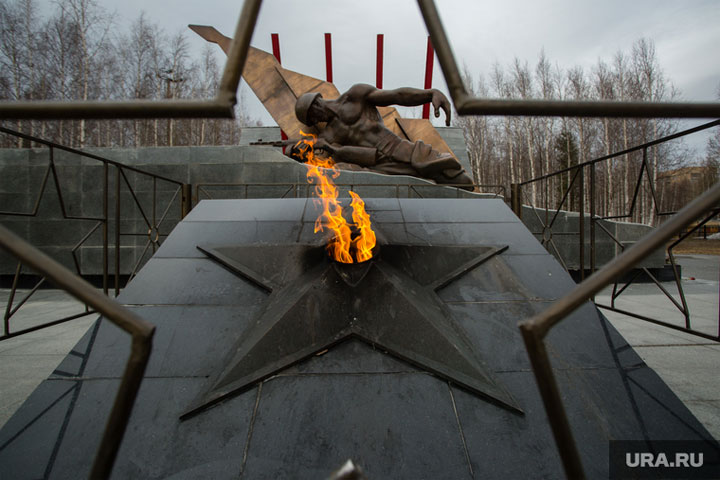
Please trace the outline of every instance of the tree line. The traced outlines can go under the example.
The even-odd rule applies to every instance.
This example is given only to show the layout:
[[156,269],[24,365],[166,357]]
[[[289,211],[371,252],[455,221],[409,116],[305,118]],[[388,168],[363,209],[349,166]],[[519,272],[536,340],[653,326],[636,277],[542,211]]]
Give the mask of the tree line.
[[[169,35],[141,14],[131,24],[128,31],[120,31],[111,14],[94,0],[56,0],[54,11],[41,17],[36,0],[0,0],[0,100],[15,101],[50,100],[206,99],[214,97],[220,81],[221,72],[211,44],[206,44],[200,59],[192,59],[186,34],[184,30]],[[220,145],[238,143],[240,126],[251,121],[239,106],[235,120],[219,119],[77,120],[55,121],[18,121],[8,127],[73,147],[125,147],[191,145]],[[0,137],[0,146],[24,146],[23,141]]]
[[[459,117],[458,124],[463,127],[475,180],[481,184],[509,186],[636,146],[681,130],[677,121],[666,119],[499,117]],[[636,41],[628,52],[618,51],[610,61],[601,59],[591,68],[574,67],[566,70],[552,63],[542,50],[534,66],[517,59],[508,66],[496,64],[488,76],[477,76],[464,69],[465,83],[473,96],[510,99],[635,101],[662,102],[677,99],[680,94],[663,72],[658,61],[653,41],[643,38]],[[661,210],[675,210],[691,199],[671,194],[667,173],[697,160],[684,142],[675,140],[648,149],[643,181],[632,220],[651,224],[655,219],[648,176],[656,188]],[[642,151],[598,163],[595,170],[596,213],[603,216],[620,215],[628,213],[642,164]],[[523,187],[524,201],[536,205],[549,205],[552,209],[559,204],[572,179],[572,171],[552,179],[547,183],[535,182]],[[717,161],[718,128],[714,142],[709,145],[703,162],[708,166]],[[563,209],[578,210],[575,196],[571,194]],[[586,192],[585,200],[587,212],[589,200]]]
[[[197,99],[214,97],[221,74],[214,46],[206,43],[199,59],[191,57],[186,29],[169,35],[141,14],[122,32],[110,14],[95,0],[55,0],[54,10],[40,15],[37,0],[0,0],[0,101],[62,100]],[[665,119],[486,117],[456,117],[458,126],[463,127],[474,176],[478,183],[509,186],[662,137],[680,129],[677,121]],[[680,96],[660,67],[652,40],[640,39],[627,51],[618,51],[610,61],[601,59],[591,68],[562,69],[541,52],[535,65],[516,59],[507,65],[496,64],[488,76],[474,75],[465,69],[466,84],[472,95],[491,98],[573,100],[670,101]],[[72,147],[123,147],[238,144],[241,126],[258,123],[249,118],[240,105],[236,111],[236,120],[214,119],[178,119],[18,121],[6,126]],[[598,215],[620,215],[627,211],[642,164],[642,151],[598,164],[595,174],[596,203]],[[655,184],[662,209],[676,209],[685,204],[690,190],[667,181],[668,172],[697,161],[683,142],[674,141],[648,149],[646,174]],[[557,205],[571,181],[571,172],[544,184],[534,183],[525,187],[526,203]],[[648,182],[644,181],[633,220],[648,223],[653,220],[653,207]],[[720,153],[720,129],[715,129],[704,160],[714,182]],[[0,147],[28,147],[25,141],[0,135]],[[573,195],[564,208],[577,209]]]

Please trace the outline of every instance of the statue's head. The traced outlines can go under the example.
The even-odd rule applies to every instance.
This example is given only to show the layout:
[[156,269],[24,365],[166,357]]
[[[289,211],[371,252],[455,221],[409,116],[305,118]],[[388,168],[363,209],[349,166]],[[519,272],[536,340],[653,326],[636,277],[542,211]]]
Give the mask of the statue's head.
[[310,114],[312,105],[317,105],[318,99],[322,99],[322,95],[318,92],[312,92],[310,93],[306,93],[300,96],[296,101],[295,110],[296,116],[301,123],[312,126],[319,120],[313,117],[315,116]]

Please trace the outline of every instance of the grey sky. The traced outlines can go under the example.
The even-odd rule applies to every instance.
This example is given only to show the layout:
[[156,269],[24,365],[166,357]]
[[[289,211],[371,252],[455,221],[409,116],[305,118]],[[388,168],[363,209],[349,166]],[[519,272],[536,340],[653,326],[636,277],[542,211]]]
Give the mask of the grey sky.
[[[495,62],[507,67],[515,56],[533,66],[543,48],[548,58],[563,69],[579,65],[589,69],[601,58],[609,62],[618,50],[628,52],[637,38],[646,37],[655,41],[657,57],[667,76],[681,92],[683,100],[708,101],[715,100],[720,78],[720,2],[715,0],[502,0],[435,0],[459,64],[466,64],[473,74],[488,74]],[[252,42],[258,48],[271,51],[270,33],[279,33],[283,66],[324,79],[324,32],[333,34],[334,81],[341,91],[358,82],[375,83],[375,45],[377,32],[385,35],[384,87],[422,86],[423,82],[427,32],[415,0],[264,0]],[[119,25],[126,25],[145,10],[149,21],[159,24],[167,33],[174,33],[192,23],[212,25],[230,37],[234,31],[242,0],[98,0],[104,7],[115,12]],[[243,87],[248,113],[268,124],[274,123],[248,88]],[[444,79],[436,60],[433,85],[446,92]],[[204,41],[188,30],[189,42],[193,48],[201,49]]]

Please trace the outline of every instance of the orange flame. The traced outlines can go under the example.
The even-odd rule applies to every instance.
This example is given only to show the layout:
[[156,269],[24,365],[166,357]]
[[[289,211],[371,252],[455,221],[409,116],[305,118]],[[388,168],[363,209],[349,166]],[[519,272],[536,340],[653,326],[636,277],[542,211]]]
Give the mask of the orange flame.
[[348,191],[352,197],[351,207],[353,208],[352,217],[359,234],[353,241],[353,245],[355,248],[357,261],[362,262],[372,258],[372,250],[376,243],[376,236],[371,227],[370,215],[366,212],[364,202],[354,191]]
[[[350,226],[343,216],[343,210],[338,200],[338,191],[332,180],[340,174],[334,167],[334,162],[331,157],[323,158],[315,156],[313,146],[317,137],[311,134],[307,134],[301,131],[304,138],[299,141],[296,146],[308,169],[307,176],[308,182],[315,184],[316,201],[320,202],[322,206],[322,212],[316,220],[314,232],[322,232],[327,227],[334,235],[327,247],[329,253],[334,260],[344,263],[352,263],[366,261],[372,257],[372,250],[376,242],[376,237],[371,228],[370,218],[364,208],[364,203],[358,195],[351,191],[353,212],[352,216],[357,235],[353,240]],[[351,252],[351,246],[355,254],[355,260]]]

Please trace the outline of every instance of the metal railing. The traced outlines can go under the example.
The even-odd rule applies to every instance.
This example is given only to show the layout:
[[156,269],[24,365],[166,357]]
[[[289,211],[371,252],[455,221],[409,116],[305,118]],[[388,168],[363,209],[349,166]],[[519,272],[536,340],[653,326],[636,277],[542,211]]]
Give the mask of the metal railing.
[[720,182],[683,209],[654,231],[635,244],[576,287],[566,296],[556,301],[545,311],[519,324],[532,366],[567,477],[574,479],[581,479],[585,477],[578,451],[563,404],[544,341],[550,330],[597,293],[658,248],[663,246],[688,225],[707,212],[716,208],[720,200]]
[[145,371],[152,347],[152,339],[155,327],[94,288],[78,276],[0,225],[0,247],[9,253],[60,288],[91,307],[105,318],[132,336],[131,350],[120,385],[97,452],[91,472],[91,478],[109,478],[119,448]]
[[[586,245],[589,245],[589,270],[592,274],[596,269],[598,233],[606,236],[622,251],[626,248],[625,244],[605,226],[604,221],[631,219],[636,210],[644,177],[656,218],[666,218],[678,212],[661,211],[657,193],[648,165],[648,149],[685,136],[711,128],[720,126],[720,119],[709,123],[611,154],[513,185],[511,203],[516,214],[521,218],[524,196],[528,186],[539,183],[537,190],[543,192],[543,207],[529,205],[542,230],[533,232],[548,251],[553,252],[565,269],[569,270],[564,258],[554,239],[554,235],[576,236],[578,240],[578,269],[581,280],[585,278],[586,266]],[[641,267],[631,274],[630,278],[622,282],[619,277],[615,280],[610,298],[610,305],[596,304],[601,308],[630,316],[719,342],[720,338],[692,328],[690,314],[679,269],[675,260],[673,249],[718,214],[720,209],[710,209],[702,219],[680,233],[678,239],[667,246],[667,254],[678,294],[677,300],[648,267]],[[622,214],[601,216],[596,214],[596,169],[603,162],[608,162],[635,152],[641,152],[642,158],[628,210]],[[642,273],[656,285],[684,317],[685,326],[681,326],[658,320],[642,314],[617,308],[615,302]],[[557,232],[553,229],[563,209],[568,210],[572,199],[578,210],[578,230]],[[550,207],[549,185],[566,176],[571,177],[556,207]],[[589,242],[586,236],[586,219],[589,223]],[[720,315],[717,326],[720,332]],[[538,211],[544,211],[544,219]]]
[[[56,143],[0,127],[0,132],[48,147],[47,163],[37,195],[28,211],[0,211],[0,217],[38,217],[42,212],[41,205],[49,183],[53,184],[62,220],[90,222],[90,227],[73,246],[69,247],[73,265],[78,276],[84,275],[78,253],[99,230],[101,236],[100,247],[102,251],[102,290],[108,294],[111,275],[116,296],[121,288],[121,250],[123,237],[146,238],[144,248],[129,272],[129,279],[134,276],[150,251],[154,252],[169,233],[164,224],[173,205],[177,206],[180,218],[184,217],[190,210],[190,189],[188,185],[92,154],[60,145]],[[102,206],[100,215],[72,215],[61,186],[63,182],[57,164],[56,151],[63,151],[96,162],[103,167],[100,182],[102,186]],[[20,300],[16,301],[19,291],[20,280],[23,273],[23,262],[19,261],[16,267],[3,317],[3,328],[0,341],[95,313],[86,306],[83,312],[28,328],[12,331],[11,319],[45,283],[45,278],[40,278]],[[130,173],[153,183],[150,189],[150,205],[143,204],[129,177]],[[139,232],[122,226],[123,215],[129,212],[138,215],[147,230]],[[170,198],[165,206],[159,208],[158,182],[171,185]],[[130,193],[132,211],[122,205],[122,193]],[[110,266],[110,238],[112,232],[114,256],[112,270]],[[114,175],[114,188],[110,188],[110,177]]]
[[[373,189],[381,189],[383,198],[389,197],[387,191],[394,190],[394,198],[438,198],[432,194],[427,195],[427,190],[439,191],[448,195],[441,198],[472,198],[479,194],[490,194],[505,199],[506,191],[504,185],[430,184],[400,183],[336,183],[335,186],[342,190],[352,190],[365,198],[373,198]],[[195,190],[193,201],[194,205],[204,199],[217,199],[217,189],[223,194],[223,199],[230,198],[246,199],[251,198],[311,198],[314,184],[293,182],[268,183],[257,182],[253,183],[198,183],[193,185]],[[475,190],[471,192],[461,189],[469,186]],[[260,192],[253,194],[252,189],[260,189]]]

